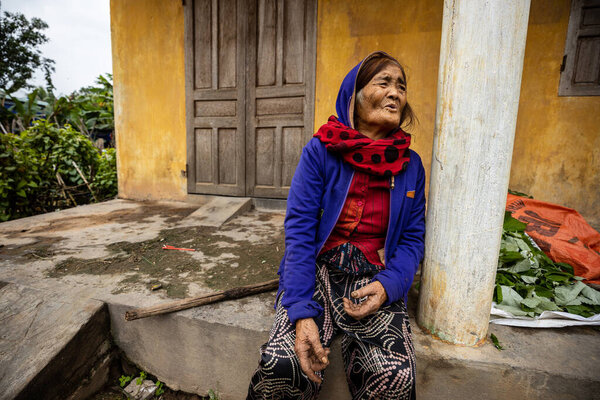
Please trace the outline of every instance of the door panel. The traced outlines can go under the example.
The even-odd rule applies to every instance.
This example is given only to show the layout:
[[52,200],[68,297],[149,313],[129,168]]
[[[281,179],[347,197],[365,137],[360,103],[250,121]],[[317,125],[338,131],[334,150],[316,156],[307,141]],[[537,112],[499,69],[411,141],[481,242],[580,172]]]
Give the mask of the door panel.
[[276,84],[276,58],[275,51],[277,44],[277,34],[276,29],[277,13],[276,0],[264,0],[258,2],[257,19],[257,35],[256,80],[256,86],[269,86]]
[[[237,25],[236,0],[219,0],[214,3],[218,3],[218,22],[217,26],[218,32],[218,39],[216,47],[218,54],[218,88],[235,88],[238,74],[237,68],[238,64],[236,58],[238,52],[238,34],[243,37],[243,33],[236,30]],[[240,41],[239,45],[243,47],[245,42]],[[240,71],[242,75],[243,80],[243,71]]]
[[281,184],[285,187],[289,187],[296,167],[299,161],[301,150],[305,143],[303,135],[304,127],[284,127],[282,134],[282,171]]
[[256,165],[260,165],[262,167],[257,169],[256,174],[256,184],[264,186],[273,186],[274,180],[274,166],[275,164],[274,149],[275,128],[258,128],[255,135],[256,141],[256,148],[261,150],[256,152]]
[[195,145],[196,153],[195,157],[196,163],[195,167],[196,175],[195,174],[196,181],[204,183],[211,183],[213,174],[212,171],[212,129],[195,129]]
[[[212,43],[212,31],[211,26],[212,14],[211,12],[212,0],[195,0],[194,3],[190,22],[185,25],[193,32],[193,49],[192,58],[187,57],[186,62],[193,61],[194,88],[212,88],[211,58],[212,52],[206,49],[211,49]],[[190,16],[186,15],[187,20]]]
[[[235,195],[241,196],[245,195],[245,159],[244,155],[245,141],[245,58],[246,24],[244,16],[244,0],[194,0],[186,10],[186,64],[187,98],[188,164],[193,165],[188,170],[188,192],[195,193]],[[193,38],[193,44],[188,42]]]
[[279,3],[284,7],[283,36],[283,82],[285,84],[304,84],[304,64],[305,42],[306,38],[304,34],[305,26],[306,8],[308,5],[306,1],[286,0]]

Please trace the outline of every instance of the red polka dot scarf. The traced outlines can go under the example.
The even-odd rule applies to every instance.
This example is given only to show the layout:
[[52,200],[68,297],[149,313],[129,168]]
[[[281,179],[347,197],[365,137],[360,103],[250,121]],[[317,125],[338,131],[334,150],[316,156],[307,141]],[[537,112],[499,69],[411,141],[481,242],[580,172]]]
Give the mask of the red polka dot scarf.
[[411,136],[400,129],[392,133],[385,138],[377,140],[371,139],[357,131],[342,124],[335,116],[331,116],[326,124],[321,126],[319,130],[313,135],[325,144],[328,151],[340,154],[344,161],[352,165],[354,169],[365,172],[371,175],[376,175],[388,177],[395,175],[404,170],[410,160],[410,153],[409,149]]

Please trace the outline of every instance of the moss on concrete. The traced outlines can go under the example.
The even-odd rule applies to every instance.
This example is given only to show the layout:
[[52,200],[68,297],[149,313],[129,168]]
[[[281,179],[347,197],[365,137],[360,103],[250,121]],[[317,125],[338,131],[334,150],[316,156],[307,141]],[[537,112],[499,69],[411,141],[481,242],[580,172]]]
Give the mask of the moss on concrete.
[[18,262],[19,258],[27,260],[49,259],[61,253],[54,245],[64,239],[64,238],[57,236],[50,237],[34,236],[34,241],[30,243],[15,245],[0,245],[0,259],[10,259]]
[[[280,230],[258,242],[244,239],[234,239],[224,234],[228,231],[243,232],[249,228],[229,223],[219,230],[215,228],[199,227],[178,228],[162,230],[156,238],[137,243],[127,242],[117,242],[106,246],[112,255],[104,258],[84,259],[72,257],[60,262],[46,274],[51,277],[59,277],[75,274],[90,274],[97,275],[134,273],[121,281],[113,293],[121,293],[141,284],[151,290],[151,286],[160,282],[168,297],[181,298],[188,296],[188,286],[191,282],[216,290],[220,290],[274,279],[283,253],[283,234]],[[177,247],[196,249],[196,252],[161,249],[166,244]]]

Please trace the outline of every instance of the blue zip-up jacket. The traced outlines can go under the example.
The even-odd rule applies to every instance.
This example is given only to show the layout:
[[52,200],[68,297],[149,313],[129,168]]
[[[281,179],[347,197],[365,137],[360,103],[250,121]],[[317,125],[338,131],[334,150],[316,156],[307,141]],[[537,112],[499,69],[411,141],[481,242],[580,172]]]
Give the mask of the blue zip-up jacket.
[[[287,311],[290,321],[294,324],[298,319],[316,317],[323,312],[322,307],[312,299],[315,290],[316,272],[316,258],[334,228],[345,202],[354,173],[352,167],[335,154],[329,153],[319,139],[313,137],[304,148],[289,189],[285,222],[285,252],[278,272],[280,276],[278,296],[283,292],[282,305]],[[407,294],[424,253],[425,213],[425,174],[421,160],[417,153],[411,150],[410,159],[406,169],[395,176],[395,187],[390,189],[390,213],[385,245],[385,269],[376,274],[373,279],[379,281],[386,291],[388,298],[386,305],[402,299],[407,302]],[[353,101],[356,77],[363,62],[380,52],[376,52],[369,55],[347,74],[341,85],[336,104],[339,121],[352,128]]]
[[[321,306],[311,299],[315,291],[316,269],[316,258],[334,228],[344,204],[354,174],[352,167],[337,156],[328,152],[319,139],[313,138],[304,148],[289,191],[285,221],[285,252],[279,268],[280,281],[278,294],[283,291],[282,305],[286,308],[290,320],[293,324],[299,319],[319,316],[323,310]],[[385,244],[385,268],[374,276],[385,288],[388,298],[386,305],[401,299],[407,302],[407,294],[424,253],[425,213],[425,175],[421,160],[417,153],[411,150],[411,158],[405,171],[395,176],[395,184],[390,193],[390,215]]]

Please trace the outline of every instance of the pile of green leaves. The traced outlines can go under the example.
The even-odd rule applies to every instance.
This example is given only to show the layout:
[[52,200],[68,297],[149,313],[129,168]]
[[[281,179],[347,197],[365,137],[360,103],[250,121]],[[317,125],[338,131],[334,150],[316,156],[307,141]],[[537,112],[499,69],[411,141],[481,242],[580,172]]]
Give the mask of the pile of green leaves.
[[[85,204],[93,201],[93,196],[75,166],[77,165],[90,184],[98,200],[114,196],[117,190],[115,153],[113,149],[101,156],[88,137],[75,130],[69,125],[62,127],[45,120],[33,121],[33,126],[18,134],[0,134],[0,221],[42,213],[79,204]],[[59,184],[58,173],[64,185]]]
[[516,316],[526,316],[533,317],[540,314],[544,311],[563,311],[587,317],[600,313],[600,292],[588,286],[582,282],[583,278],[574,275],[573,267],[565,263],[555,263],[542,251],[534,246],[529,236],[524,232],[527,225],[511,217],[510,212],[506,212],[504,222],[501,246],[496,279],[496,286],[493,299],[496,303],[497,308],[507,311]]

